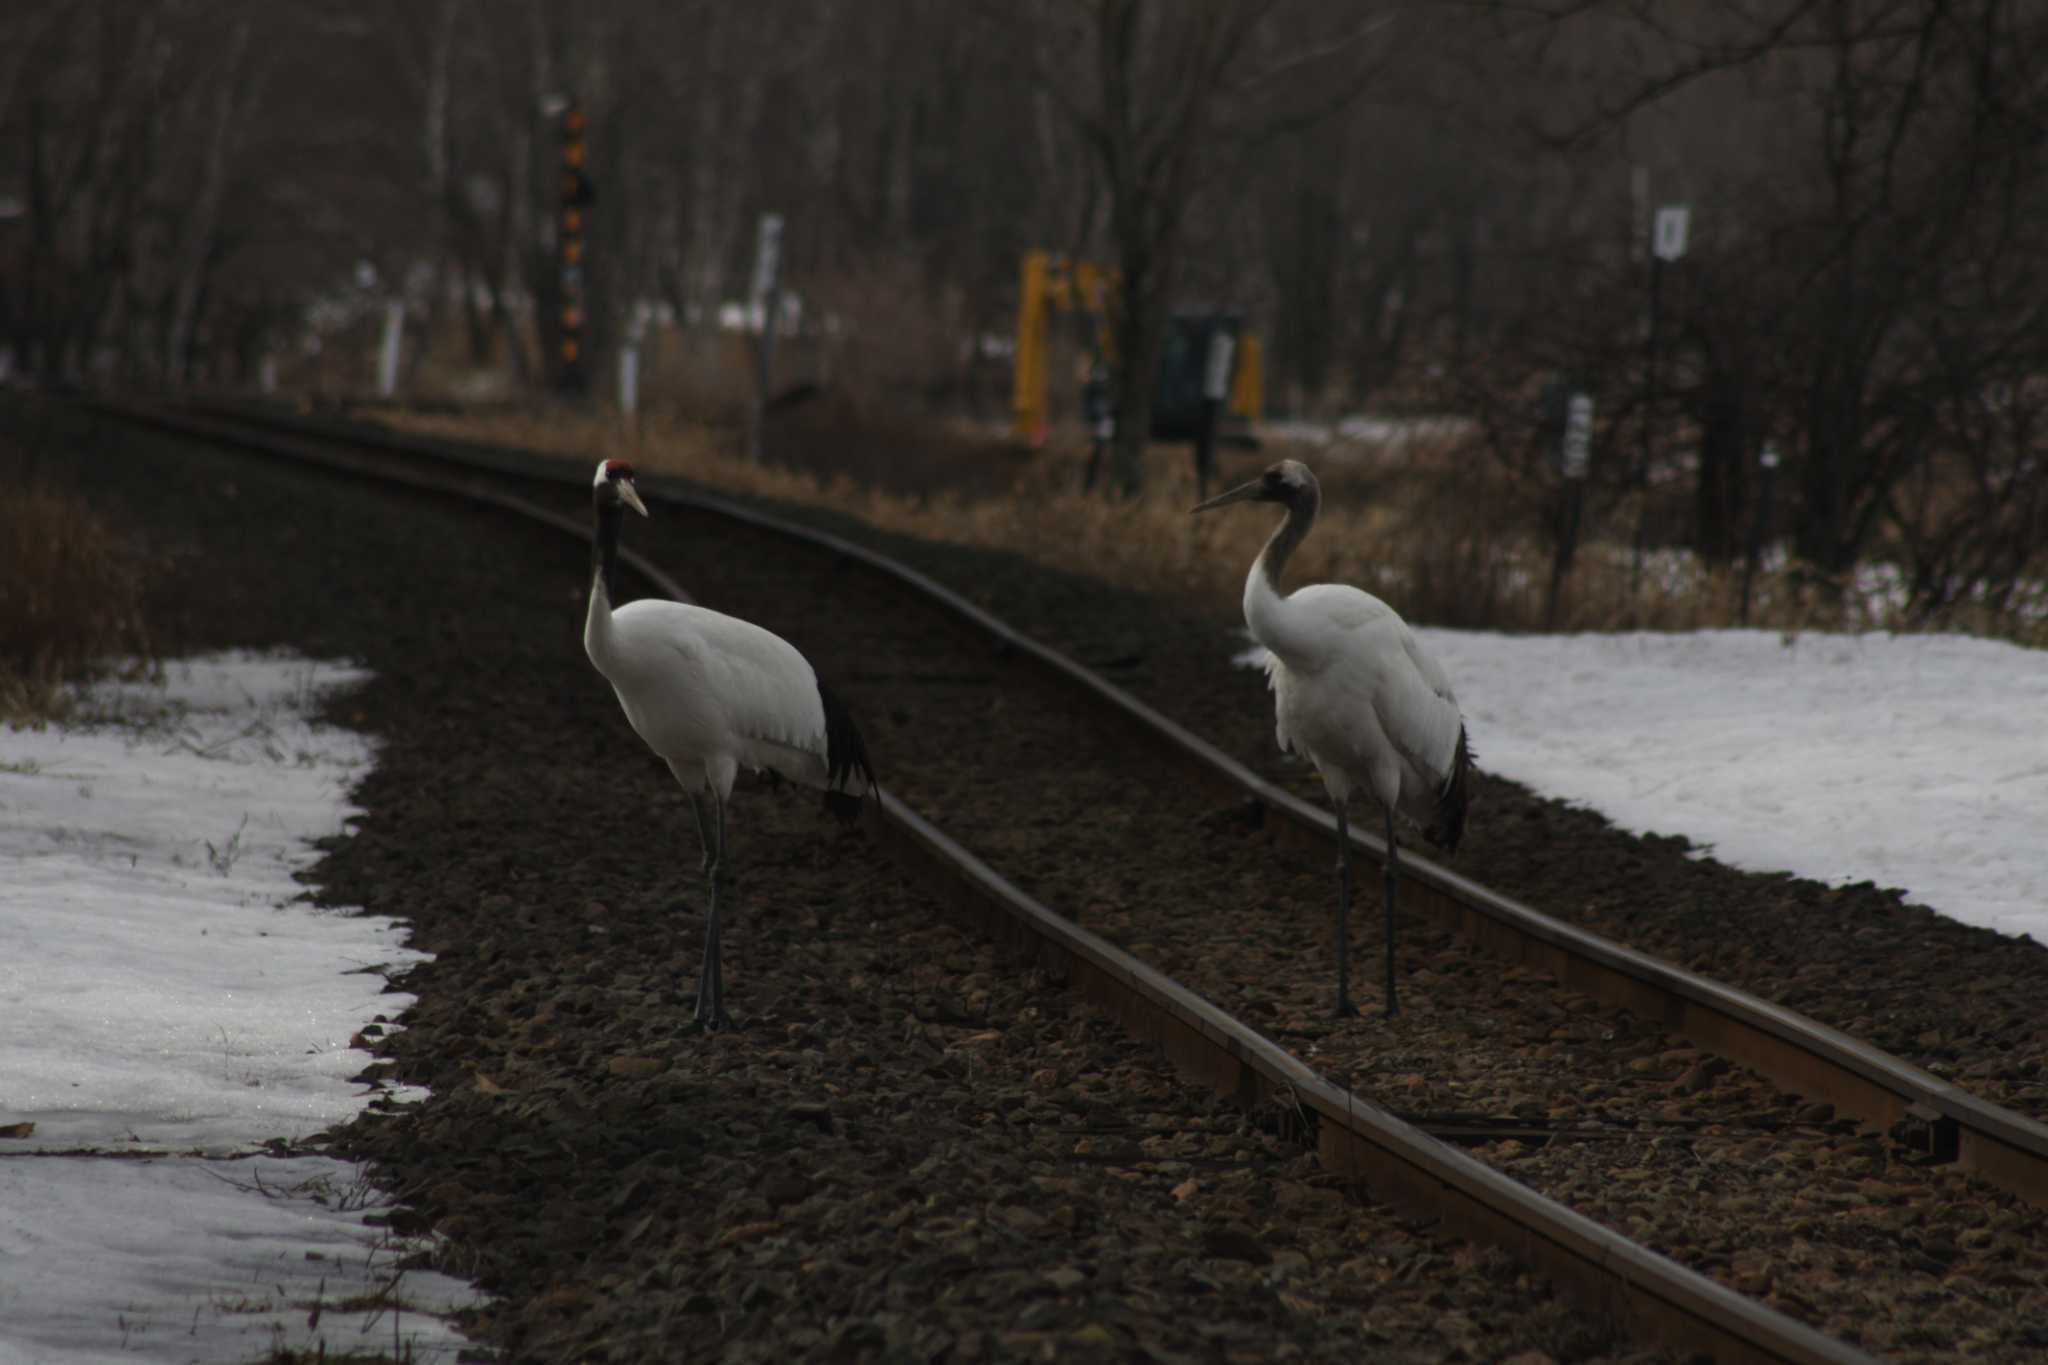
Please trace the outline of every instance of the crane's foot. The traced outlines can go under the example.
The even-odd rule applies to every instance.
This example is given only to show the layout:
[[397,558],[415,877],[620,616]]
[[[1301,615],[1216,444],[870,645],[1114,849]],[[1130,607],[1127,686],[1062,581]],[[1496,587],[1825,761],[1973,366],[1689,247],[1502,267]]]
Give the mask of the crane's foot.
[[733,1024],[723,1005],[722,964],[714,951],[707,955],[699,976],[692,1019],[686,1031],[713,1033],[727,1031],[733,1028]]
[[1340,992],[1332,1013],[1334,1018],[1343,1019],[1359,1018],[1360,1014],[1359,1010],[1346,994]]
[[720,1003],[708,1004],[700,997],[690,1025],[690,1030],[711,1033],[730,1031],[734,1026],[732,1020]]

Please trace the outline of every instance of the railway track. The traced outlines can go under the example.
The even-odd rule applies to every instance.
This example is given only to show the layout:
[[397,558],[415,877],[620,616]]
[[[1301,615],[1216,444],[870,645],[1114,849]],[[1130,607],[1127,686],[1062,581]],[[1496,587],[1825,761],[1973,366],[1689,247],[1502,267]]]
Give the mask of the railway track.
[[[1368,1091],[1401,1064],[1347,1059],[1335,1031],[1288,1029],[1295,1051],[1319,1057],[1317,1070],[1117,946],[1115,937],[1172,961],[1195,956],[1166,926],[1091,903],[1082,916],[1099,934],[1053,914],[892,796],[885,804],[881,833],[904,861],[977,915],[996,937],[1011,942],[1223,1092],[1247,1102],[1291,1108],[1313,1134],[1326,1164],[1388,1197],[1510,1248],[1650,1337],[1727,1358],[1842,1359],[1855,1353],[1538,1197],[1491,1165],[1454,1152],[1328,1078],[1369,1074]],[[1810,1098],[1891,1127],[1918,1120],[1930,1161],[1951,1161],[2038,1198],[2039,1126],[1973,1099],[1938,1079],[1791,1014],[1567,927],[1412,857],[1410,886],[1427,888],[1444,937],[1460,933],[1589,995],[1609,1000]],[[923,679],[925,688],[988,697],[987,672],[1029,671],[1054,693],[1084,692],[1113,719],[1095,723],[1130,744],[1132,734],[1224,801],[1209,824],[1228,832],[1258,826],[1324,854],[1330,835],[1327,818],[1074,664],[1010,630],[948,591],[851,543],[779,524],[762,514],[648,480],[673,509],[808,543],[831,563],[861,565],[896,594],[907,584],[952,617],[955,632],[980,642],[988,667]],[[1637,1121],[1590,1124],[1532,1115],[1518,1125],[1460,1120],[1440,1102],[1429,1105],[1444,1136],[1494,1146],[1680,1142],[1685,1160],[1701,1131],[1723,1141],[1797,1126],[1782,1105],[1759,1112],[1749,1091],[1687,1105],[1711,1113],[1643,1122],[1643,1110],[1667,1078],[1654,1065],[1632,1073],[1652,1077],[1642,1095],[1620,1097]],[[216,414],[202,421],[154,413],[151,420],[382,476],[406,444],[367,433],[295,427],[262,435]],[[556,464],[444,450],[461,458],[435,478],[471,494],[507,475],[544,490],[566,478],[580,501],[582,478]],[[1244,998],[1243,983],[1225,977],[1201,983],[1209,999]],[[387,444],[375,472],[344,446],[367,439]],[[1081,910],[1087,887],[1045,886],[1047,897]],[[1582,1059],[1563,1048],[1553,1081],[1566,1085]],[[1554,1015],[1537,1015],[1536,1051],[1559,1030]],[[530,508],[581,533],[581,523],[559,506]],[[1696,1057],[1656,1055],[1660,1066],[1700,1071]],[[1284,961],[1265,965],[1268,983],[1291,975]],[[648,563],[640,568],[672,593],[681,589]],[[1377,840],[1355,833],[1361,853],[1377,856]],[[1838,1146],[1844,1134],[1808,1123]],[[1437,973],[1446,994],[1455,970]]]

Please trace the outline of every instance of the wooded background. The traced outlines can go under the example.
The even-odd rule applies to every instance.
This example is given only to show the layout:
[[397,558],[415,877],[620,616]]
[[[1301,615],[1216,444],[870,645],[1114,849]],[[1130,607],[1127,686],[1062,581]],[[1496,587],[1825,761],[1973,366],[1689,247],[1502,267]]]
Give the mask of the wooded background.
[[[1621,498],[1645,476],[1687,484],[1682,523],[1655,530],[1715,560],[1738,554],[1758,518],[1763,447],[1782,451],[1781,517],[1802,562],[1839,574],[1880,543],[1909,568],[1917,601],[2008,592],[2046,532],[2048,0],[1515,0],[980,0],[354,0],[12,0],[0,17],[0,340],[15,378],[105,386],[253,385],[267,356],[299,364],[402,301],[418,337],[407,363],[498,374],[509,393],[545,393],[554,356],[559,135],[547,99],[573,93],[589,116],[588,345],[598,372],[644,302],[707,334],[747,289],[758,215],[785,214],[783,280],[810,331],[835,343],[832,382],[870,403],[1000,419],[1019,259],[1031,247],[1097,260],[1120,272],[1114,335],[1128,375],[1147,375],[1171,311],[1227,308],[1266,338],[1270,410],[1322,418],[1367,407],[1471,416],[1484,454],[1540,498],[1556,490],[1564,393],[1594,398],[1593,487]],[[1667,203],[1691,208],[1687,255],[1663,271],[1655,353],[1647,344],[1650,215]],[[1149,385],[1121,383],[1120,481],[1135,486]]]

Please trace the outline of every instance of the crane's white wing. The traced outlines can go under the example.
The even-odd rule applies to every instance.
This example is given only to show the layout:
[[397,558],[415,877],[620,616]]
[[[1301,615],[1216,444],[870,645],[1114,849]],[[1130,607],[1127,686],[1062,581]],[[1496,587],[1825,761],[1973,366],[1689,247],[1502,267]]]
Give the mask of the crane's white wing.
[[1452,774],[1462,721],[1448,676],[1396,613],[1381,600],[1348,585],[1325,584],[1308,586],[1286,597],[1269,616],[1272,638],[1265,641],[1277,657],[1273,672],[1282,745],[1307,748],[1320,767],[1341,769],[1353,781],[1378,789],[1391,774],[1377,773],[1389,748],[1401,759],[1400,803],[1417,810],[1434,801]]
[[773,769],[798,782],[824,785],[827,723],[815,672],[793,645],[761,627],[699,606],[641,599],[613,612],[613,655],[607,672],[636,730],[658,752],[671,759],[729,757],[745,767]]

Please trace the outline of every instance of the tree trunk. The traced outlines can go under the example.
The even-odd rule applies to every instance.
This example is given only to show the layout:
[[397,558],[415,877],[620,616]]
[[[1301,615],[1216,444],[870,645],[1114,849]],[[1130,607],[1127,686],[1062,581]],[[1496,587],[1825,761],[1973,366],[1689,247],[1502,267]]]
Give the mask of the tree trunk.
[[1743,493],[1745,461],[1750,442],[1749,381],[1740,364],[1709,353],[1699,416],[1701,429],[1694,503],[1694,548],[1709,563],[1724,564],[1739,550],[1737,528]]
[[234,26],[218,76],[218,91],[213,125],[209,133],[198,196],[187,215],[178,262],[175,290],[164,349],[166,379],[175,385],[187,371],[189,346],[196,319],[206,262],[212,250],[238,114],[237,100],[251,36],[251,22],[245,18]]

